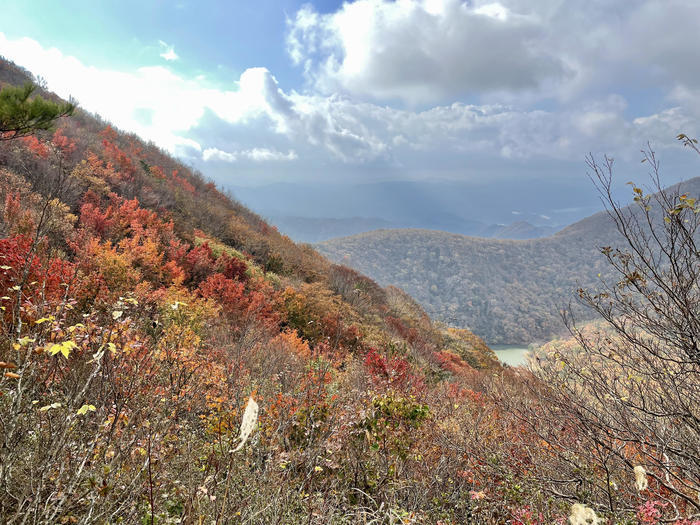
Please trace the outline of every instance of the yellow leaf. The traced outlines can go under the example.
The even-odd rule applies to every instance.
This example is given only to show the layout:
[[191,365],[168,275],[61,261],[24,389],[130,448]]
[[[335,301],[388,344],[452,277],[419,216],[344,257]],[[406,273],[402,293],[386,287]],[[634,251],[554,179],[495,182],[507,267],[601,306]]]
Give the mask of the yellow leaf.
[[71,352],[74,349],[78,347],[74,342],[69,340],[70,341],[65,341],[61,343],[52,344],[49,350],[49,354],[54,355],[61,353],[67,360]]
[[84,415],[89,411],[93,411],[93,413],[96,409],[97,408],[93,405],[89,404],[84,404],[77,412],[78,415]]
[[48,411],[48,410],[56,408],[60,408],[62,405],[62,404],[57,402],[55,403],[50,404],[52,405],[47,405],[40,408],[39,411],[44,412]]
[[49,316],[47,317],[41,318],[35,321],[35,324],[40,324],[54,320],[54,318],[53,316]]

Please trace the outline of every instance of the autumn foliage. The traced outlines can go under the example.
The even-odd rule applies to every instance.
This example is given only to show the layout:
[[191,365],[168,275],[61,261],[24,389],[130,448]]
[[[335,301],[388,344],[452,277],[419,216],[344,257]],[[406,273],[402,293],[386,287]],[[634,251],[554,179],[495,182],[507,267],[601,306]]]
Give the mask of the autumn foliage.
[[[298,246],[182,164],[155,148],[79,112],[56,130],[0,143],[0,484],[0,520],[4,523],[244,523],[564,523],[571,503],[551,490],[565,453],[575,456],[582,487],[581,499],[605,512],[597,491],[584,489],[606,476],[572,420],[549,420],[543,387],[530,372],[503,370],[485,344],[470,332],[438,326],[400,289],[384,289],[355,271],[329,263],[308,247]],[[618,503],[610,518],[649,520],[668,515],[668,508],[650,498],[658,486],[651,478],[649,495],[632,490],[632,470],[617,469]],[[259,407],[250,436],[238,451],[241,419],[251,395]],[[687,502],[681,512],[690,517],[694,509]]]

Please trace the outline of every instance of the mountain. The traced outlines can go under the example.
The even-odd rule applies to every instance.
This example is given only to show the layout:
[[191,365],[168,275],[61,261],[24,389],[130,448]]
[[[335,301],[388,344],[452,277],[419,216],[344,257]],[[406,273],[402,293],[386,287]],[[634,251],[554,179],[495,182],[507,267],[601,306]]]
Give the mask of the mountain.
[[[619,243],[619,235],[606,212],[600,212],[573,224],[548,237],[529,240],[500,240],[471,237],[443,232],[414,229],[386,229],[327,241],[317,245],[318,250],[333,260],[353,267],[375,279],[379,284],[399,286],[415,297],[431,316],[453,325],[467,327],[491,344],[525,344],[545,340],[563,333],[564,327],[558,312],[572,300],[574,291],[580,287],[594,287],[599,281],[598,274],[608,275],[608,265],[600,253],[599,247]],[[692,195],[700,195],[700,177],[683,183],[682,190]],[[579,314],[584,320],[591,314],[580,310]]]
[[[273,216],[266,219],[283,233],[297,242],[314,243],[371,231],[379,229],[395,229],[408,226],[395,223],[379,218],[354,217],[350,218],[327,218],[288,216]],[[518,221],[508,225],[488,225],[476,222],[462,222],[454,228],[462,232],[466,230],[472,235],[487,237],[509,239],[527,239],[543,237],[552,234],[558,229],[550,226],[535,226],[525,221]]]
[[[48,92],[12,86],[32,79],[23,69],[0,60],[0,513],[0,523],[66,524],[125,523],[556,523],[597,518],[592,508],[613,523],[633,523],[642,515],[685,524],[695,517],[697,428],[692,408],[697,406],[697,252],[686,239],[671,293],[686,300],[665,303],[660,319],[641,317],[666,343],[636,348],[608,333],[600,350],[597,339],[555,342],[536,358],[530,371],[500,366],[485,342],[471,331],[431,320],[419,303],[399,288],[381,285],[347,266],[333,264],[308,245],[298,245],[211,182],[156,147],[81,110],[74,111]],[[535,313],[543,318],[542,283],[568,290],[570,277],[610,225],[598,215],[542,240],[502,241],[420,230],[375,232],[355,248],[385,266],[414,272],[436,293],[469,285],[473,307],[483,309],[481,321],[511,319],[514,336]],[[673,233],[699,214],[696,202],[688,197],[666,214]],[[495,291],[511,301],[505,306],[475,295]],[[629,274],[630,289],[642,278],[638,272]],[[633,476],[650,490],[634,490]]]
[[[6,523],[30,517],[33,523],[108,523],[116,516],[125,522],[189,522],[191,495],[209,484],[212,497],[197,503],[199,516],[220,514],[219,504],[238,486],[248,486],[252,456],[235,454],[243,406],[257,431],[255,452],[275,466],[255,474],[261,506],[281,486],[310,489],[302,472],[322,464],[332,476],[335,468],[316,453],[342,444],[335,437],[357,428],[348,425],[377,402],[390,402],[416,429],[428,413],[428,392],[439,393],[450,380],[484,369],[500,368],[495,355],[476,335],[432,322],[414,300],[396,287],[382,288],[364,275],[328,261],[309,246],[295,244],[253,212],[220,192],[213,183],[156,147],[81,110],[56,121],[48,131],[37,117],[37,109],[51,104],[12,86],[32,81],[27,71],[0,59],[0,370],[0,436],[3,470],[0,521]],[[375,437],[366,443],[348,436],[337,451],[354,458],[360,447],[371,452]],[[299,473],[288,482],[278,479],[282,464]],[[56,102],[60,99],[39,88],[33,94]],[[239,472],[226,481],[213,471]],[[19,128],[34,132],[19,137]]]
[[296,216],[273,216],[268,218],[271,224],[275,225],[281,232],[298,242],[313,243],[319,242],[337,237],[342,237],[382,228],[393,228],[398,226],[390,221],[378,218],[355,217],[347,218],[320,218]]
[[490,235],[483,234],[479,236],[503,239],[531,239],[545,237],[556,232],[559,228],[551,226],[535,226],[526,221],[518,221],[507,225],[500,225],[493,227]]
[[[582,183],[563,179],[554,181],[542,181],[540,186],[531,182],[511,182],[505,188],[496,183],[492,184],[452,181],[385,181],[361,183],[324,181],[312,183],[300,181],[271,184],[254,187],[233,186],[229,187],[237,199],[261,215],[266,217],[282,231],[301,242],[318,242],[323,237],[351,235],[360,231],[348,232],[342,230],[354,222],[353,229],[360,228],[364,231],[381,228],[415,228],[437,230],[473,236],[503,238],[535,238],[548,235],[597,210],[598,203],[597,196]],[[299,224],[299,220],[308,221],[303,225]]]

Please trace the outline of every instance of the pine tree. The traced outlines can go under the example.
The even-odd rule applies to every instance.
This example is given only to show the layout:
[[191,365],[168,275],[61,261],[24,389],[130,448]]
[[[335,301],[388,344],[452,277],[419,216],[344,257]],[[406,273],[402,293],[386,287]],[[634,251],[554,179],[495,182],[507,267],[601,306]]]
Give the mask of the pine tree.
[[37,88],[33,83],[27,83],[23,86],[10,86],[3,88],[0,92],[0,141],[17,138],[31,134],[38,130],[50,129],[55,120],[61,117],[71,115],[76,107],[72,102],[64,103],[57,103],[47,100],[40,96],[30,98]]

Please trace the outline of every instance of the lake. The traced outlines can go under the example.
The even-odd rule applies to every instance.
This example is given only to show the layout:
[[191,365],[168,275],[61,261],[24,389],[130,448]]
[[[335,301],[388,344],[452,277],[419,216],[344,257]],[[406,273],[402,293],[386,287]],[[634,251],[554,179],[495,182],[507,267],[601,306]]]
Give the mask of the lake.
[[527,354],[530,350],[527,346],[519,345],[490,345],[490,348],[493,349],[499,360],[503,363],[512,366],[517,366],[525,364]]

